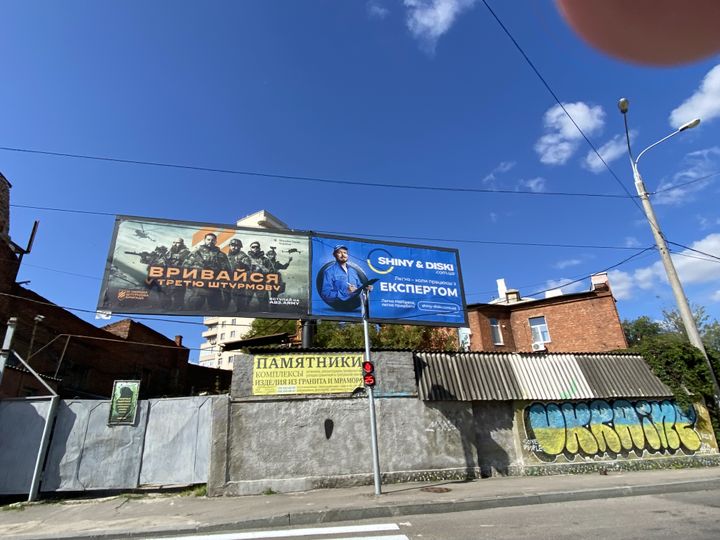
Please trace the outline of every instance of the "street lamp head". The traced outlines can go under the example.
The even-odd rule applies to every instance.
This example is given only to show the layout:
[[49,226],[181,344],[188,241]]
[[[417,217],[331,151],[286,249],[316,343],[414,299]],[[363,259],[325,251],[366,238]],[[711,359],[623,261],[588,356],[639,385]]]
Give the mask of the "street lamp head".
[[621,98],[618,102],[618,107],[620,111],[623,115],[627,113],[629,108],[629,100],[626,98]]
[[678,128],[678,131],[684,131],[688,129],[691,129],[699,125],[701,121],[699,118],[697,118],[693,120],[684,124]]

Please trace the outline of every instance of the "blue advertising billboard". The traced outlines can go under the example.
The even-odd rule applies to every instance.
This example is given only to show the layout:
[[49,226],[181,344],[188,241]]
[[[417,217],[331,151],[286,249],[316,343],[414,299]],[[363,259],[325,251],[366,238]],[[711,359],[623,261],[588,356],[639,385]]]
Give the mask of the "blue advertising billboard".
[[348,320],[361,318],[360,288],[364,286],[369,289],[369,317],[372,321],[445,326],[467,326],[463,288],[457,250],[423,246],[391,243],[318,235],[311,238],[311,289],[310,316],[323,319]]

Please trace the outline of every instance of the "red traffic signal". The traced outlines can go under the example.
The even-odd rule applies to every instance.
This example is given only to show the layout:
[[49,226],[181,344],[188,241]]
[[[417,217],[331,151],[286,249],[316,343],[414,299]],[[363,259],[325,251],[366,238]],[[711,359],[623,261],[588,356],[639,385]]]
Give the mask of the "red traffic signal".
[[366,387],[373,387],[376,383],[376,379],[374,371],[374,364],[369,361],[364,361],[362,365],[363,375],[363,382]]

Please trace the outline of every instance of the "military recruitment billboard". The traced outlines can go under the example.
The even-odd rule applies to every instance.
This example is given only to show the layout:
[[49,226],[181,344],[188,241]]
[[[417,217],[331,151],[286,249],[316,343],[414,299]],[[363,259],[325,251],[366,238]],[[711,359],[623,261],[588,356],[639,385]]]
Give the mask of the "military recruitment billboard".
[[298,319],[307,318],[351,321],[361,319],[361,290],[369,293],[369,319],[374,322],[447,326],[466,326],[466,314],[458,251],[453,249],[367,240],[294,231],[285,231],[127,216],[117,216],[98,306],[98,311],[145,314],[237,316]]
[[361,289],[369,290],[369,317],[371,321],[448,326],[466,326],[464,295],[457,250],[395,243],[382,243],[366,240],[319,235],[312,238],[311,298],[310,315],[317,318],[344,320],[361,318]]
[[309,237],[288,231],[241,228],[231,226],[118,216],[101,291],[98,309],[112,312],[187,315],[243,315],[273,318],[302,318],[308,313],[309,281]]

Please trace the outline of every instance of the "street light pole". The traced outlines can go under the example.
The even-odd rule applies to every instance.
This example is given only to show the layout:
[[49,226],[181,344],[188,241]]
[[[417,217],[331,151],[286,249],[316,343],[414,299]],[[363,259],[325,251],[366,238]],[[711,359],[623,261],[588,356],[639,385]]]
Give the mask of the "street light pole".
[[635,159],[632,153],[628,129],[627,114],[629,102],[625,97],[618,101],[618,107],[623,115],[629,156],[633,174],[635,187],[648,221],[658,249],[668,280],[673,292],[679,312],[689,340],[692,345],[699,349],[704,358],[711,377],[716,403],[720,411],[720,387],[701,338],[691,309],[668,249],[666,240],[661,230],[638,167],[638,162],[647,151],[674,136],[688,129],[695,128],[700,122],[699,118],[685,124],[672,133],[645,148]]

